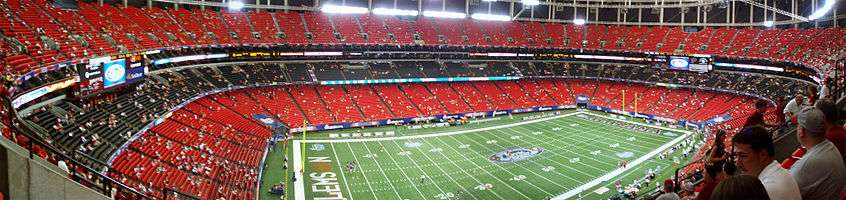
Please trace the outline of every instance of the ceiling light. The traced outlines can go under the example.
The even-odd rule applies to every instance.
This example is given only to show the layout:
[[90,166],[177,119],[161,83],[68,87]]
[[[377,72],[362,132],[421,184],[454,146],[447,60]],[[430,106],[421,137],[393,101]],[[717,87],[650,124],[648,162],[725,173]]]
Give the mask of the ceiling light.
[[244,7],[244,3],[240,1],[230,1],[227,3],[227,7],[231,10],[239,10],[243,8]]
[[424,11],[423,15],[427,17],[444,18],[466,18],[466,14],[464,13],[451,12],[435,11]]
[[586,24],[586,20],[582,19],[574,19],[573,22],[575,25],[582,25]]
[[506,15],[497,15],[489,14],[477,13],[472,15],[471,14],[471,18],[478,20],[498,21],[510,21],[511,19],[512,18]]
[[321,11],[326,13],[345,14],[364,14],[368,13],[368,9],[363,7],[362,7],[340,6],[328,4],[326,4],[321,7]]
[[376,8],[372,10],[372,13],[378,15],[387,15],[406,16],[416,16],[420,13],[416,10],[404,10],[398,9],[380,8]]
[[774,25],[774,21],[764,21],[763,24],[763,26],[768,27],[772,27]]

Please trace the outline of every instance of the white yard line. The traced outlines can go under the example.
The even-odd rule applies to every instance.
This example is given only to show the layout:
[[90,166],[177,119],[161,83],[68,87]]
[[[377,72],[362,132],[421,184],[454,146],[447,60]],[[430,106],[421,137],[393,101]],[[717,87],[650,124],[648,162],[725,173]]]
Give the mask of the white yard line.
[[569,113],[552,117],[538,119],[526,121],[503,125],[481,128],[477,129],[473,129],[451,132],[446,132],[430,134],[416,135],[396,137],[371,138],[353,139],[331,140],[308,140],[309,142],[328,143],[360,142],[377,141],[399,140],[410,139],[416,139],[423,138],[444,136],[476,132],[492,130],[523,125],[551,120],[575,115],[584,112],[575,112],[573,113]]
[[[365,182],[370,190],[374,197],[374,199],[378,199],[378,195],[375,194],[375,191],[371,185],[364,172],[363,169],[358,169],[362,171],[361,172],[362,177],[365,179]],[[356,156],[354,151],[352,149],[351,145],[348,143],[347,142],[348,147],[350,150],[356,163],[360,163]],[[296,199],[299,200],[301,199]]]
[[[542,157],[545,159],[572,170],[587,176],[589,177],[593,175],[582,171],[574,167],[564,164],[560,162],[555,159],[548,157]],[[568,156],[552,151],[544,151],[552,154],[557,155],[561,157],[567,158]],[[490,134],[498,139],[509,142],[511,144],[515,144],[506,138],[502,138],[495,136],[499,134]],[[603,171],[602,169],[579,162],[579,165],[587,166],[599,171]],[[528,162],[543,166],[539,163],[537,163],[539,159],[531,159],[533,160],[528,160]],[[567,149],[562,148],[564,151],[578,155],[580,154]],[[591,157],[587,157],[597,162],[605,164],[603,162]],[[551,141],[541,141],[540,144],[546,144],[551,143]],[[511,135],[510,133],[499,130],[496,131]],[[564,175],[562,173],[553,170],[553,172]],[[496,144],[501,148],[505,148],[504,146]],[[516,132],[519,134],[519,132],[515,131]],[[575,181],[576,179],[572,179]],[[512,130],[514,129],[509,129]]]
[[661,127],[645,124],[637,122],[631,122],[623,120],[615,119],[599,115],[588,113],[583,113],[586,114],[596,116],[619,121],[624,122],[632,123],[645,126],[671,131],[681,132],[685,134],[665,144],[653,151],[639,158],[631,163],[631,167],[617,169],[603,176],[578,187],[565,193],[560,195],[553,198],[555,200],[562,200],[570,198],[595,186],[605,181],[611,180],[613,178],[620,175],[630,169],[632,169],[651,158],[674,145],[682,141],[693,133],[689,131],[685,131],[677,130]]
[[[381,166],[381,164],[377,161],[375,157],[371,157],[381,173],[385,178],[387,182],[391,187],[392,188],[399,199],[403,199],[396,188],[393,184],[392,180],[386,175],[385,171]],[[367,145],[368,144],[362,144],[365,148],[369,154],[374,155]],[[421,195],[422,196],[423,196],[421,191],[417,190]],[[404,171],[403,174],[405,175]],[[353,151],[352,148],[351,151]],[[417,187],[414,188],[417,189]],[[364,173],[363,171],[362,174]]]
[[[497,177],[474,162],[470,161],[473,165],[480,169],[496,180],[497,180],[502,183],[506,186],[515,191],[526,199],[530,198],[518,190],[514,188],[509,184],[508,184]],[[462,170],[463,172],[481,184],[490,184],[488,183],[483,183],[468,173],[463,169]],[[501,199],[505,199],[504,198],[492,190],[488,190],[490,191],[496,196]],[[451,160],[447,159],[448,160],[454,165],[460,168],[460,165],[459,165]],[[464,155],[464,154],[459,153],[462,157],[468,160],[471,160]],[[422,141],[428,144],[428,145],[433,146],[429,141],[425,140]],[[439,151],[439,152],[442,156],[446,157],[448,156],[442,152],[444,151]],[[441,142],[445,144],[447,144],[442,141]],[[437,138],[435,139],[439,139],[441,138]],[[425,152],[424,155],[425,157]]]
[[[462,190],[475,199],[479,199],[478,198],[474,196],[457,181],[455,179],[448,175],[448,173],[439,165],[424,154],[429,161],[433,163],[435,163],[436,168],[437,168],[448,178],[457,186]],[[406,158],[412,161],[419,170],[421,170],[426,177],[432,177],[424,170],[417,163],[414,159],[408,158]],[[438,190],[442,192],[442,194],[446,194],[446,191],[443,190],[439,185],[440,184],[432,184],[435,185],[438,189]],[[403,150],[401,145],[395,141],[390,141],[392,142],[401,150]]]
[[[622,142],[627,145],[631,147],[636,147],[646,149],[652,149],[653,147],[646,146],[640,145],[636,143],[625,141],[626,137],[609,133],[614,130],[606,128],[602,126],[597,126],[599,127],[595,129],[590,133],[596,133],[594,132],[603,133],[601,137],[607,137],[605,136],[617,138]],[[562,127],[566,130],[571,131],[578,131],[578,129],[572,128],[562,124],[551,122],[551,123]],[[665,143],[660,141],[656,141],[652,142],[648,142],[649,145],[657,145]],[[639,136],[636,134],[630,134],[622,133],[626,135],[631,135],[632,137],[639,138],[645,140],[643,136]],[[597,141],[606,145],[610,145],[612,143],[603,141]],[[587,138],[587,137],[581,135],[575,134],[574,137]],[[642,152],[637,152],[637,149],[626,149],[638,153],[644,153]],[[603,155],[612,159],[618,159],[607,155]],[[640,133],[639,131],[635,131],[633,132]],[[618,147],[622,149],[626,147]]]
[[[665,143],[659,139],[655,139],[655,136],[663,137],[672,138],[672,137],[664,135],[649,135],[652,133],[646,133],[640,131],[634,130],[627,130],[627,129],[623,127],[619,127],[613,128],[609,126],[599,126],[598,130],[599,129],[606,131],[611,131],[615,129],[621,129],[637,133],[643,133],[645,134],[632,134],[632,136],[638,138],[638,139],[649,140],[653,145],[653,143],[658,144]],[[571,127],[565,125],[570,125],[568,124],[561,124],[556,122],[552,122],[552,123],[563,127],[569,129],[574,129]],[[585,119],[575,118],[573,123],[581,123],[577,121],[586,121],[590,122],[591,121]],[[669,129],[676,132],[684,132],[686,131],[679,130]],[[637,123],[635,122],[627,121],[626,123]],[[601,124],[602,123],[592,122],[597,124]]]
[[335,149],[334,144],[330,143],[330,148],[331,146],[337,165],[338,163],[338,168],[340,169],[340,173],[344,182],[347,192],[349,196],[347,197],[351,200],[354,200],[351,190],[351,189],[348,184],[348,182],[346,178],[345,173],[338,157],[338,155]]
[[665,130],[686,133],[693,133],[691,132],[686,130],[682,130],[674,129],[647,124],[644,123],[631,121],[618,119],[591,113],[587,112],[576,112],[579,114],[594,115],[592,116],[600,117],[617,121],[628,123],[636,124],[649,127]]
[[[418,186],[414,183],[416,182],[412,180],[402,168],[400,165],[392,155],[393,154],[389,152],[385,152],[388,156],[393,162],[396,165],[398,169],[403,175],[414,187],[414,188],[420,195],[424,199],[426,199],[425,195],[420,191]],[[384,147],[380,142],[377,142],[383,149]],[[440,190],[440,187],[437,188]],[[369,147],[368,150],[370,152]],[[443,193],[442,189],[441,192]],[[418,168],[420,167],[418,166],[417,166]]]
[[[618,179],[618,180],[626,177],[637,171],[633,170],[630,170],[626,173],[621,175],[622,176],[617,177]],[[610,186],[614,184],[614,182],[608,182],[608,183],[604,185],[599,185],[602,186]],[[638,169],[643,169],[643,166],[638,166],[637,170]],[[583,199],[585,197],[583,196],[581,197],[577,198],[579,199]],[[658,166],[663,168],[664,166],[659,164]],[[653,162],[655,161],[651,161],[649,162]],[[608,190],[611,191],[613,190]],[[587,196],[586,194],[585,196]]]
[[[495,152],[498,151],[488,147],[494,145],[498,146],[499,152],[509,147],[498,144],[500,143],[488,144],[483,144],[480,142],[476,141],[474,137],[468,136],[469,140],[479,146],[489,151]],[[520,162],[522,162],[534,164],[542,168],[548,166],[539,163],[540,157],[535,159],[528,159]],[[572,181],[580,181],[567,175],[554,170],[550,172],[556,174],[563,177],[569,179]],[[535,171],[528,168],[524,165],[520,164],[516,165],[532,173]],[[567,166],[561,165],[564,167],[574,170],[579,171],[574,168]],[[553,183],[557,186],[563,188],[567,188],[554,182]],[[550,158],[544,158],[547,160],[554,162],[554,159]],[[449,137],[455,140],[461,142],[455,137]],[[505,139],[501,138],[497,138],[497,139],[505,141]],[[535,173],[535,175],[546,178],[545,177]],[[517,147],[519,146],[513,145],[510,147]],[[544,153],[548,152],[546,148]],[[497,135],[495,134],[489,134],[492,135]],[[486,155],[482,157],[487,157]],[[507,134],[511,133],[504,133]],[[513,144],[515,143],[510,143]],[[585,174],[588,175],[590,174]]]
[[[621,174],[626,171],[635,167],[653,157],[669,147],[678,143],[692,134],[692,132],[661,127],[638,122],[634,122],[612,118],[595,114],[579,111],[580,112],[569,113],[552,117],[538,119],[503,125],[474,129],[450,132],[396,137],[374,138],[351,139],[335,140],[306,140],[309,142],[332,143],[366,142],[373,141],[390,141],[436,137],[493,130],[518,126],[551,120],[580,114],[584,114],[629,123],[665,130],[684,133],[684,135],[677,138],[642,157],[639,158],[631,163],[631,167],[615,170],[601,177],[576,188],[554,198],[555,199],[566,199],[584,191],[599,184],[604,180],[608,180]],[[303,170],[303,166],[300,147],[303,141],[299,140],[294,140],[294,170]],[[305,200],[305,181],[302,173],[296,173],[299,183],[295,184],[295,196],[296,200]],[[363,172],[361,173],[375,198],[378,198],[369,182]],[[358,161],[354,152],[351,152],[357,163]],[[450,177],[454,183],[460,184]],[[503,181],[494,176],[495,180]],[[348,194],[351,189],[347,186]],[[352,147],[347,143],[351,151]],[[422,153],[431,161],[425,153]],[[526,196],[515,189],[521,195]],[[452,165],[458,165],[453,162]],[[462,190],[467,190],[462,187]],[[353,193],[350,193],[351,198]],[[490,175],[491,173],[486,171]]]
[[[566,188],[564,186],[560,185],[556,182],[549,179],[544,176],[538,174],[522,165],[516,165],[543,179],[559,187],[564,188]],[[503,171],[508,173],[513,176],[517,176],[514,173],[500,165],[494,163],[493,165],[498,167],[499,168]],[[549,195],[553,195],[536,185],[528,181],[526,181],[526,183]],[[453,151],[460,152],[449,145],[439,138],[439,141],[449,148],[453,150]],[[481,153],[474,151],[470,151],[477,154],[481,157],[485,158],[488,155],[482,155]],[[461,142],[453,137],[449,137],[452,139],[457,142],[461,143]]]

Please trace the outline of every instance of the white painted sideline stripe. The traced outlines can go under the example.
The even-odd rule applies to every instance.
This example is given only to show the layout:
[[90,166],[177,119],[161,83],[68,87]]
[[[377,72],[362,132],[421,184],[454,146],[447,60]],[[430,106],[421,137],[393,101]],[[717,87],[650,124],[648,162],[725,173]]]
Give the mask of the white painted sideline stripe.
[[[426,134],[406,136],[396,137],[371,138],[355,139],[331,140],[305,140],[309,143],[333,143],[356,142],[383,141],[395,140],[410,139],[426,138],[431,137],[446,136],[467,133],[485,131],[522,125],[534,123],[571,116],[584,113],[580,111],[579,112],[569,113],[552,117],[538,119],[497,126],[487,127],[483,128],[466,130],[451,132],[447,132],[431,134]],[[295,141],[301,141],[300,139]]]
[[663,151],[672,146],[680,142],[684,139],[690,136],[693,132],[687,131],[675,130],[667,128],[650,125],[637,122],[630,122],[623,120],[615,119],[599,115],[588,113],[584,113],[586,114],[609,119],[642,125],[665,130],[668,130],[686,133],[682,136],[677,138],[670,142],[663,145],[657,149],[643,156],[632,162],[630,167],[624,168],[619,168],[603,176],[578,187],[565,193],[560,195],[553,198],[553,200],[562,200],[567,199],[587,190],[605,181],[610,180],[615,177],[630,169],[632,169]]
[[[354,142],[381,141],[390,140],[411,139],[431,137],[444,136],[490,130],[510,127],[533,123],[551,120],[578,114],[583,112],[573,112],[575,113],[570,113],[553,117],[537,119],[510,124],[483,128],[459,131],[420,135],[405,136],[399,137],[375,138],[355,139],[333,140],[306,140],[307,142],[316,143],[331,143]],[[305,182],[302,173],[297,173],[298,171],[302,171],[304,167],[302,162],[302,157],[301,146],[303,142],[302,140],[293,140],[294,160],[294,164],[295,176],[297,177],[298,183],[294,183],[295,187],[295,200],[305,200]]]
[[294,169],[295,176],[297,179],[297,183],[294,183],[295,187],[295,200],[305,200],[304,189],[305,185],[304,182],[305,182],[303,178],[302,173],[296,173],[299,171],[303,171],[303,167],[301,150],[301,146],[300,141],[296,140],[293,141]]
[[[561,195],[557,196],[552,199],[559,200],[566,199],[575,195],[587,189],[595,186],[604,180],[609,180],[614,177],[620,175],[628,169],[633,168],[650,158],[653,157],[662,151],[679,142],[683,139],[689,137],[692,132],[672,129],[642,123],[616,119],[595,114],[578,111],[578,112],[527,121],[504,125],[467,130],[452,132],[447,132],[432,134],[406,136],[398,137],[376,138],[353,139],[335,140],[306,140],[307,142],[316,143],[331,143],[354,142],[382,141],[391,140],[412,139],[452,135],[475,132],[491,130],[516,126],[534,123],[571,116],[579,114],[585,114],[630,123],[671,131],[681,132],[686,134],[660,147],[654,151],[632,162],[632,167],[624,169],[618,169],[588,183]],[[294,148],[294,168],[298,183],[295,183],[295,200],[305,200],[304,190],[305,185],[302,173],[296,173],[303,169],[301,146],[302,140],[293,140]]]

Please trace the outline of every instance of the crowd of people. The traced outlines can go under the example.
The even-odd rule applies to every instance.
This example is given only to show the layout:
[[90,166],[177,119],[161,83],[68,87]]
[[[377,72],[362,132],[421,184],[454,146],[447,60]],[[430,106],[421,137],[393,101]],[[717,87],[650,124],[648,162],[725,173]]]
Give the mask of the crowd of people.
[[[836,121],[841,119],[833,100],[825,94],[818,94],[814,87],[794,95],[791,101],[781,108],[784,121],[780,124],[766,124],[761,116],[767,104],[757,105],[753,115],[748,118],[742,129],[731,137],[730,146],[722,145],[721,134],[717,134],[714,145],[706,154],[702,171],[697,170],[692,181],[683,182],[682,193],[689,194],[681,198],[677,196],[672,188],[664,189],[665,195],[660,195],[662,200],[672,199],[779,199],[784,200],[807,199],[846,199],[846,147],[846,129]],[[773,129],[782,127],[795,128],[795,139],[800,145],[801,158],[789,161],[796,163],[788,164],[787,160],[798,158],[788,158],[783,164],[776,160]],[[700,184],[695,188],[688,186],[693,182],[700,181],[696,174],[702,174]]]
[[610,119],[602,117],[597,117],[589,115],[582,115],[582,118],[587,119],[585,120],[593,121],[600,124],[611,125],[622,128],[643,133],[650,133],[658,135],[664,132],[664,130],[658,128],[642,125],[632,123],[618,120]]
[[[213,73],[200,78],[202,81],[191,80],[191,72],[167,72],[159,75],[164,81],[149,79],[133,88],[133,92],[127,96],[119,95],[100,96],[79,104],[80,110],[70,109],[64,114],[52,120],[46,128],[52,132],[58,133],[83,142],[74,144],[67,152],[76,151],[93,154],[102,144],[121,144],[121,141],[126,141],[144,125],[159,117],[164,112],[185,101],[192,96],[215,88],[247,83],[247,79],[260,77],[269,78],[261,72],[271,72],[270,68],[264,67],[253,68],[254,63],[243,67],[234,68],[231,73],[240,74],[240,79],[222,75],[218,70],[207,70]],[[724,89],[749,92],[769,97],[783,92],[775,92],[777,88],[796,88],[804,83],[752,74],[736,73],[718,73],[700,74],[656,69],[651,67],[639,68],[632,67],[606,66],[599,68],[588,65],[574,65],[558,63],[525,63],[529,68],[521,72],[506,66],[501,62],[485,63],[499,70],[485,71],[491,75],[526,73],[526,70],[543,70],[555,68],[554,73],[566,71],[572,75],[610,77],[682,84],[711,86]],[[809,89],[801,91],[802,95],[793,99],[791,103],[784,105],[786,123],[800,124],[799,117],[803,107],[815,105],[811,102],[823,102],[826,96]],[[661,135],[661,130],[643,126],[632,126],[628,123],[621,123],[616,126],[644,132],[652,132]],[[118,141],[106,141],[102,134],[104,130],[120,130]],[[842,129],[826,117],[825,124],[829,132],[835,132]],[[71,71],[55,76],[51,75],[41,76],[44,82],[61,79]],[[11,132],[9,128],[10,123],[0,123],[0,130],[4,135]],[[52,106],[38,108],[35,112],[49,112]],[[276,81],[284,81],[284,76],[271,76]],[[831,139],[836,147],[843,148],[843,144]],[[0,110],[0,115],[6,115],[10,112],[4,109]],[[752,82],[760,84],[737,84],[744,81]],[[29,120],[40,121],[35,114]],[[59,139],[58,138],[45,138],[49,142]],[[480,74],[469,71],[466,74]],[[844,138],[839,135],[830,136]],[[136,109],[140,112],[130,112]],[[560,65],[567,65],[563,69]],[[446,71],[446,67],[439,70]],[[613,124],[617,121],[609,121]]]

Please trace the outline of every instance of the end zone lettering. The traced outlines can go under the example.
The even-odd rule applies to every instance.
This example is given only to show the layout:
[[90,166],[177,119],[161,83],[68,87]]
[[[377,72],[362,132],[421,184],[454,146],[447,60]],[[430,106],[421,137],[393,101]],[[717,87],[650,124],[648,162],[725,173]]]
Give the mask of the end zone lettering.
[[[311,179],[315,181],[312,185],[312,193],[314,193],[314,200],[336,200],[347,199],[343,195],[335,173],[333,172],[324,172],[322,173],[311,173],[310,175]],[[320,193],[327,193],[327,196],[318,197],[317,194]]]
[[[313,181],[311,187],[313,195],[315,200],[346,200],[342,193],[340,185],[338,181],[337,174],[333,172],[313,172],[308,175]],[[331,163],[328,157],[308,157],[309,163]]]

